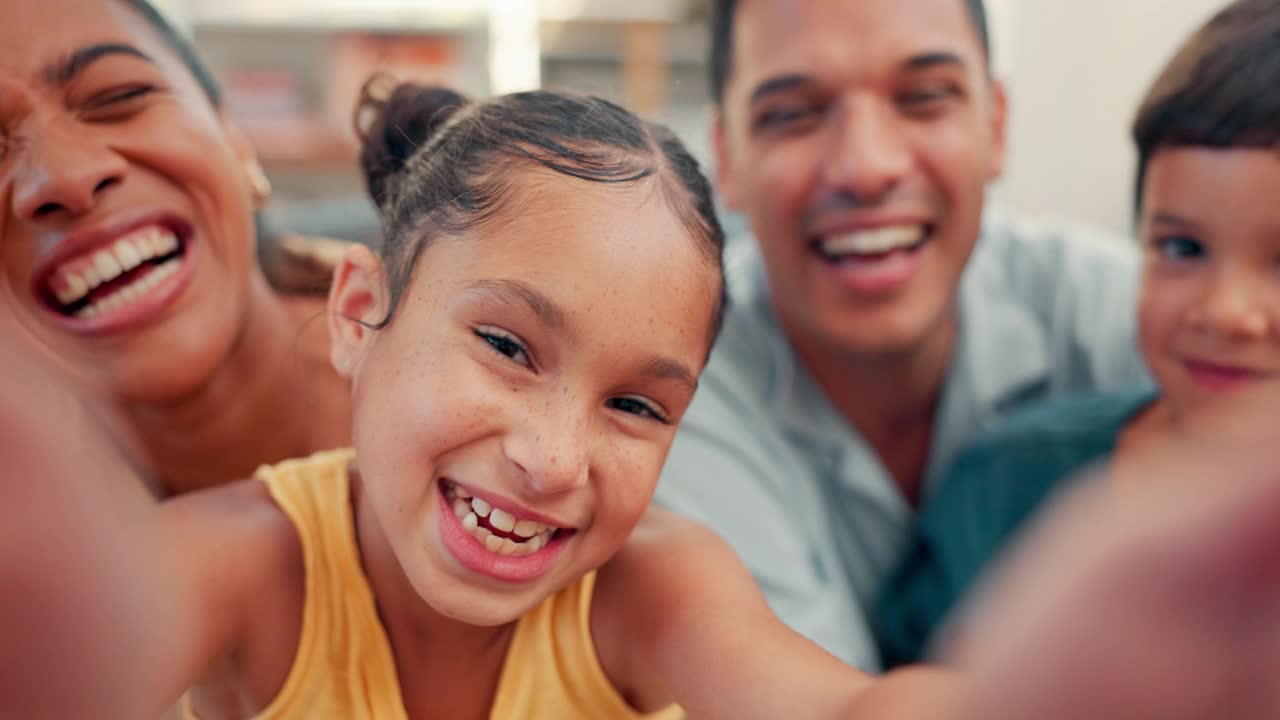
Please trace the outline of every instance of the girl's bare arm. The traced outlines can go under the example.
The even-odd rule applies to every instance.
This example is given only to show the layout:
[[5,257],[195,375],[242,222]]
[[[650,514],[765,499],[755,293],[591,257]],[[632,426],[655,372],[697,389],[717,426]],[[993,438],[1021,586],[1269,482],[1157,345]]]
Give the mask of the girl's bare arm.
[[648,711],[674,699],[694,718],[925,718],[942,717],[949,699],[960,690],[960,683],[946,671],[910,670],[881,682],[847,665],[786,627],[772,612],[746,569],[729,547],[712,532],[696,523],[652,510],[620,554],[601,570],[593,616],[597,647],[606,670],[633,702]]

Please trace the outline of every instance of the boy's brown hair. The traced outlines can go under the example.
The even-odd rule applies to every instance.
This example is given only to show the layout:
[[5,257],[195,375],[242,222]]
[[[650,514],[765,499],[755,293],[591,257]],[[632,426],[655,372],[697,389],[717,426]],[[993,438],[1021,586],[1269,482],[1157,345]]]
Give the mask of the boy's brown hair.
[[1235,0],[1188,39],[1158,77],[1140,107],[1131,132],[1138,151],[1134,207],[1141,208],[1146,169],[1154,153],[1164,147],[1183,147],[1280,149],[1280,0]]

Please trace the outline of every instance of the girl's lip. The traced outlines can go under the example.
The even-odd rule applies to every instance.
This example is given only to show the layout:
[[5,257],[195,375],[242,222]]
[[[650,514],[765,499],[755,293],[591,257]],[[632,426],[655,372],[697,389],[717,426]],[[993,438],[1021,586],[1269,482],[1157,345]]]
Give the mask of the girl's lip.
[[480,498],[493,507],[498,508],[510,513],[520,519],[527,519],[563,530],[573,529],[570,525],[525,507],[507,498],[482,490],[463,485],[451,479],[446,478],[441,484],[447,483],[463,490],[471,496]]
[[507,583],[526,583],[534,581],[546,574],[572,537],[572,532],[557,533],[546,545],[532,554],[520,556],[504,556],[491,552],[464,527],[453,511],[451,503],[445,494],[443,483],[439,483],[437,491],[437,512],[440,519],[440,533],[445,548],[463,567],[475,573]]

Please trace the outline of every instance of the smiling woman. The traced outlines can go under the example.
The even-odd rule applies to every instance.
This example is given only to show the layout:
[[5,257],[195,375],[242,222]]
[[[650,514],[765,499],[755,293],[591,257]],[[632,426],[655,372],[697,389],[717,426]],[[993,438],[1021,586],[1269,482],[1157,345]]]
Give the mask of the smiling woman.
[[323,313],[323,299],[274,288],[256,259],[256,213],[271,189],[247,142],[222,113],[218,88],[187,45],[144,0],[16,0],[5,7],[8,20],[0,30],[0,198],[0,259],[3,263],[0,296],[14,305],[19,322],[78,376],[115,398],[146,451],[153,488],[168,494],[243,477],[260,464],[349,442],[348,387],[327,365],[328,339],[322,323],[308,323]]

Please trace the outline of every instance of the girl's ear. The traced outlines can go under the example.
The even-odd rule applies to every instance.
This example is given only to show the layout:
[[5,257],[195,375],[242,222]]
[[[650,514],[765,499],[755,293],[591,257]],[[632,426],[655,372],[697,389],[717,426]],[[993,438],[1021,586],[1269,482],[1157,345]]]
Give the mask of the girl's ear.
[[385,319],[389,302],[383,265],[368,247],[356,244],[348,248],[335,269],[329,296],[329,326],[331,342],[331,363],[340,376],[350,379],[364,356],[375,332],[373,326]]

